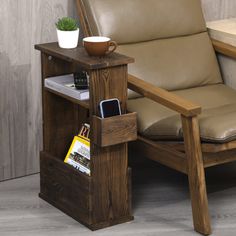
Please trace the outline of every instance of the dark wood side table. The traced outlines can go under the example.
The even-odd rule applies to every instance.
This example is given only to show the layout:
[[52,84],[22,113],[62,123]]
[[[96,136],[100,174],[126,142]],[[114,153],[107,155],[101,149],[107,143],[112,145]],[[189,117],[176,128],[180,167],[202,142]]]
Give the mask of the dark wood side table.
[[[97,58],[89,57],[83,48],[79,48],[68,50],[59,48],[57,43],[50,43],[48,44],[35,45],[35,48],[41,51],[42,71],[43,128],[43,150],[40,154],[40,197],[88,227],[93,230],[132,220],[131,205],[131,173],[127,163],[127,142],[137,138],[136,113],[132,113],[126,114],[127,86],[127,64],[133,62],[134,59],[115,53],[103,58]],[[44,87],[44,79],[48,77],[72,73],[80,70],[87,71],[90,78],[90,101],[80,101],[51,90]],[[90,121],[91,129],[91,177],[80,172],[69,165],[63,162],[74,135],[76,135],[82,123]],[[122,115],[104,119],[99,118],[99,113],[98,106],[100,101],[108,98],[118,98],[121,102]]]

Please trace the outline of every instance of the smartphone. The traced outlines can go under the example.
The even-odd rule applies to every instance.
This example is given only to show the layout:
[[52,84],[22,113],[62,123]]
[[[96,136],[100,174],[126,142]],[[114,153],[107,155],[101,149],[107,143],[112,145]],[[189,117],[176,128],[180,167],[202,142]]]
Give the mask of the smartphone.
[[80,72],[74,73],[74,82],[76,89],[81,90],[88,89],[88,78],[87,73],[83,71],[78,71]]
[[112,116],[121,115],[120,101],[116,98],[111,99],[103,100],[102,100],[99,105],[101,116],[103,118],[111,117]]

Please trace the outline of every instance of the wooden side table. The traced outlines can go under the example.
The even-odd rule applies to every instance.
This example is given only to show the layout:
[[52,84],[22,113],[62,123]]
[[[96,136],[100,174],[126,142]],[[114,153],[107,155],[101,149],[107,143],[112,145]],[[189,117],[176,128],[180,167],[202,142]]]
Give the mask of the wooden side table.
[[[217,54],[219,63],[220,65],[222,75],[224,79],[224,83],[234,89],[236,89],[236,82],[235,78],[236,70],[236,57],[234,51],[236,50],[232,47],[236,47],[236,18],[229,18],[231,19],[226,19],[208,22],[207,21],[207,26],[209,34],[211,38],[217,41],[222,42],[227,44],[225,47],[224,52],[223,50],[221,55],[221,53]],[[226,52],[228,56],[224,55],[225,53]]]
[[228,44],[234,46],[236,46],[236,18],[233,18],[229,19],[219,20],[215,21],[207,22],[207,26],[209,34],[212,39],[220,41]]
[[[40,154],[40,197],[88,227],[93,230],[132,220],[131,205],[131,173],[127,163],[127,142],[137,138],[137,130],[136,113],[132,113],[126,114],[127,86],[127,63],[133,63],[134,59],[115,53],[103,58],[97,58],[89,57],[83,48],[78,48],[70,50],[60,49],[56,43],[46,44],[36,45],[35,48],[41,51],[42,67],[42,87],[43,109],[43,150]],[[80,70],[87,71],[90,78],[90,101],[80,101],[43,87],[45,78],[59,75],[72,73]],[[91,128],[91,175],[90,177],[80,172],[69,165],[63,162],[74,135],[77,135],[80,125],[85,122],[90,122]],[[123,115],[104,119],[99,118],[98,104],[101,100],[111,98],[119,98]]]

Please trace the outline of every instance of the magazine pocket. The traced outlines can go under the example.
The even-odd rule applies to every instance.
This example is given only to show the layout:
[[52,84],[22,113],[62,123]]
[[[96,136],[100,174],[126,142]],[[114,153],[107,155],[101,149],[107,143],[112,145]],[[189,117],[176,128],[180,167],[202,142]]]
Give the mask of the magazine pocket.
[[86,222],[90,222],[91,218],[90,216],[92,211],[91,198],[92,191],[91,190],[92,181],[90,177],[82,173],[71,166],[66,164],[61,160],[45,152],[41,152],[40,159],[41,173],[40,171],[41,183],[41,190],[40,197],[46,200],[49,200],[46,196],[50,196],[50,201],[54,205],[56,205],[60,210],[63,205],[63,210],[67,212],[73,212],[77,218],[86,219]]

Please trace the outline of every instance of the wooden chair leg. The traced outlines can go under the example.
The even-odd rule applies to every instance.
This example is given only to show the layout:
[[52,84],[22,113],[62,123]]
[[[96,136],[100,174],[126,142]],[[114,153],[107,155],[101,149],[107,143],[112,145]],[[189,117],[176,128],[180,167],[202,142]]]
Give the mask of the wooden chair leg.
[[206,190],[205,175],[200,142],[200,138],[198,121],[197,117],[186,117],[182,116],[182,122],[184,138],[185,148],[186,155],[188,159],[188,175],[190,192],[191,198],[194,228],[196,231],[204,235],[208,235],[211,234],[211,226],[208,207],[208,202]]

